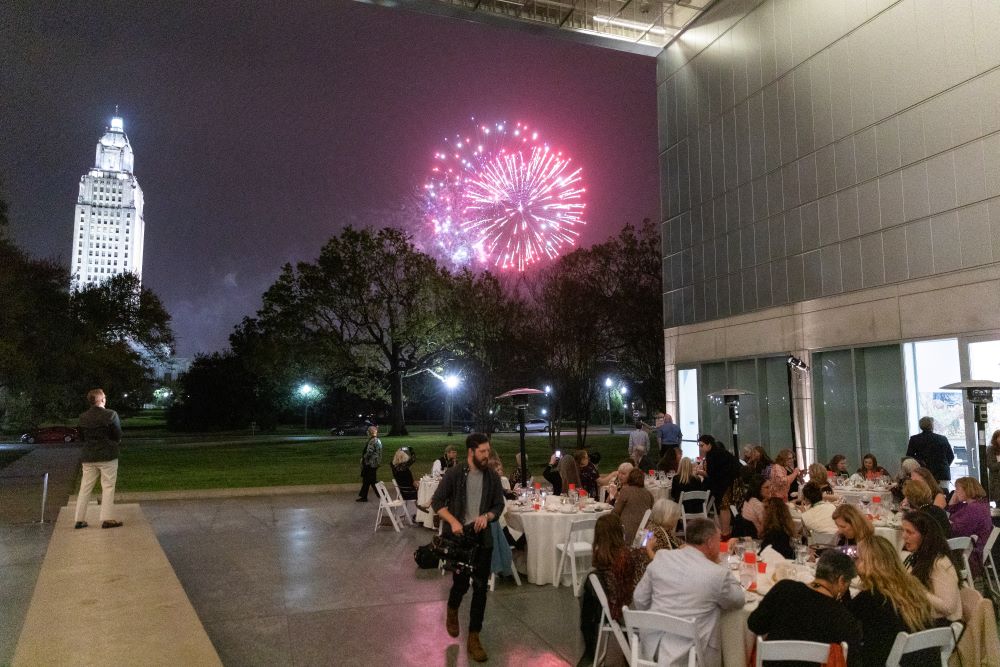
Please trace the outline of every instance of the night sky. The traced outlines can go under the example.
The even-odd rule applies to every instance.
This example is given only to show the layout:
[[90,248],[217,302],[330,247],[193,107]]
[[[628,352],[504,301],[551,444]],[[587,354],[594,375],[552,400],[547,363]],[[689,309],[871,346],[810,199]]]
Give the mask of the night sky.
[[589,196],[583,244],[603,241],[628,222],[659,217],[654,59],[496,27],[339,0],[312,2],[77,2],[49,3],[18,0],[0,5],[0,188],[9,205],[14,241],[34,256],[59,259],[68,267],[79,178],[93,165],[94,148],[118,103],[135,155],[135,171],[146,200],[143,282],[160,296],[173,317],[180,356],[223,349],[233,326],[259,306],[260,297],[285,262],[314,259],[325,240],[347,224],[377,226],[406,219],[401,211],[425,179],[433,153],[445,136],[467,126],[469,117],[528,122],[583,167]]

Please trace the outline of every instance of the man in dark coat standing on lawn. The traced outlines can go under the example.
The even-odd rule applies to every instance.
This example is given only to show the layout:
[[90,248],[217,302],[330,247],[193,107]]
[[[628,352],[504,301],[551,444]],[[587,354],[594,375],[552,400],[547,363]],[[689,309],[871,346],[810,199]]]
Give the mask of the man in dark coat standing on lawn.
[[911,436],[909,440],[906,456],[914,458],[931,471],[936,479],[944,486],[951,480],[950,465],[955,457],[954,453],[948,439],[944,436],[933,432],[934,424],[934,418],[926,416],[921,418],[918,423],[922,433]]

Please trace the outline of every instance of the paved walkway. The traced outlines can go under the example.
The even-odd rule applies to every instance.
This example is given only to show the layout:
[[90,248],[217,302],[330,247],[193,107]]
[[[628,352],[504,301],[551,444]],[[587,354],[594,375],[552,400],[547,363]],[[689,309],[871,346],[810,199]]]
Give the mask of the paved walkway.
[[[79,447],[39,446],[0,471],[0,573],[0,641],[0,665],[7,665],[11,661],[53,529],[53,523],[61,507],[66,504],[76,478],[80,452]],[[41,514],[42,477],[45,472],[49,472],[49,490],[45,515],[46,523],[39,523]]]
[[[462,634],[458,640],[450,638],[444,630],[445,605],[451,576],[442,577],[437,570],[417,570],[411,555],[414,548],[430,541],[432,532],[415,526],[397,534],[388,526],[372,532],[377,503],[356,504],[351,492],[338,494],[145,502],[141,505],[224,665],[467,665],[465,642],[470,593],[461,611]],[[506,579],[489,595],[483,641],[492,665],[514,664],[539,666],[575,664],[583,651],[578,628],[579,606],[570,589],[527,584],[519,588]]]
[[138,504],[116,505],[114,514],[125,526],[111,530],[100,530],[99,506],[88,507],[88,529],[74,530],[74,507],[63,507],[55,526],[12,663],[14,667],[74,665],[80,667],[112,665],[196,665],[206,667],[222,664]]

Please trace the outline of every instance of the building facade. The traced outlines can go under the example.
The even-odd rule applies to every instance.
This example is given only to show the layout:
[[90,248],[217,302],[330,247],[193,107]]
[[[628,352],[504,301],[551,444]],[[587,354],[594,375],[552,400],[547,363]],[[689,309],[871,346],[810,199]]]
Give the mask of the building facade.
[[74,285],[82,287],[99,283],[113,275],[130,272],[141,278],[144,236],[143,193],[134,174],[134,158],[132,148],[124,129],[123,119],[116,115],[97,145],[94,166],[81,177],[74,219],[71,275]]
[[[869,452],[894,471],[920,416],[929,415],[957,449],[960,468],[976,473],[971,447],[976,442],[971,410],[960,394],[940,387],[961,380],[1000,380],[1000,3],[978,0],[942,4],[918,0],[719,0],[659,55],[657,76],[662,215],[663,301],[668,407],[678,417],[685,435],[707,431],[730,442],[727,408],[707,394],[726,387],[751,391],[740,403],[740,443],[763,443],[771,453],[793,444],[792,430],[807,462],[845,453],[853,467]],[[1000,427],[1000,403],[993,403],[986,437]],[[788,355],[801,359],[809,369],[787,373]]]

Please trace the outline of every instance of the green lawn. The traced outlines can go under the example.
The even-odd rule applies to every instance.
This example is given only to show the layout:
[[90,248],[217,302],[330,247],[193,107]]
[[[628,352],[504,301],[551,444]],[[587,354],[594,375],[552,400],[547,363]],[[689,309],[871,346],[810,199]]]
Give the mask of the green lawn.
[[4,450],[0,451],[0,468],[3,468],[12,463],[28,452],[28,450]]
[[[126,439],[122,446],[117,489],[125,492],[345,483],[360,481],[359,462],[365,439],[361,437],[329,437],[321,440],[299,441],[283,435],[224,439],[214,434],[201,440],[196,436],[170,441],[163,439]],[[439,456],[447,444],[454,444],[464,456],[464,435],[424,434],[399,438],[383,437],[384,453],[378,479],[389,481],[392,475],[388,464],[397,448],[407,446],[416,451],[415,476],[428,472],[434,459]],[[610,470],[626,456],[627,435],[591,435],[587,440],[590,451],[601,451],[603,458],[601,470]],[[531,471],[537,474],[549,457],[548,439],[543,437],[527,437],[526,444]],[[514,468],[514,455],[518,450],[518,436],[514,434],[496,434],[492,440],[508,472]],[[571,447],[576,438],[563,436],[563,447]]]

